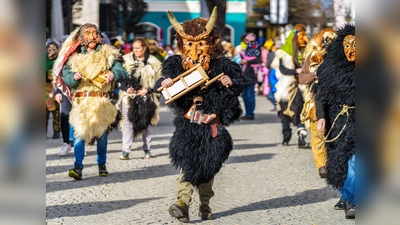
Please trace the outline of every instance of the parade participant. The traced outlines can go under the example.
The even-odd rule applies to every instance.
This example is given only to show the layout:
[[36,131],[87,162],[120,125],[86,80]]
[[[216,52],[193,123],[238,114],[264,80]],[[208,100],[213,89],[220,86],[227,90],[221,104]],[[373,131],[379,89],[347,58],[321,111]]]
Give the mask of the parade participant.
[[[162,71],[163,77],[157,83],[154,89],[157,90],[160,86],[169,87],[174,83],[172,79],[199,64],[203,67],[210,79],[214,78],[221,73],[225,74],[206,88],[197,87],[171,103],[169,107],[175,115],[174,124],[176,128],[169,145],[169,152],[173,165],[181,170],[178,180],[178,188],[177,201],[169,207],[169,214],[182,222],[189,222],[189,208],[194,188],[198,188],[200,201],[199,216],[204,220],[214,219],[214,216],[209,205],[209,201],[215,195],[212,188],[214,177],[220,170],[223,162],[227,159],[233,147],[233,140],[225,127],[240,119],[242,111],[238,98],[243,88],[241,82],[241,69],[238,64],[223,56],[223,50],[218,33],[214,27],[216,20],[216,7],[214,7],[209,20],[205,18],[197,18],[179,24],[171,12],[167,11],[171,23],[176,31],[177,49],[181,54],[168,57],[163,64]],[[198,115],[201,119],[193,116]]]
[[275,52],[275,57],[271,65],[275,70],[278,81],[276,84],[276,88],[275,99],[277,103],[278,116],[281,118],[283,138],[282,145],[288,146],[292,135],[292,129],[289,127],[292,122],[297,128],[296,133],[298,137],[298,148],[309,148],[309,144],[305,140],[308,133],[304,125],[300,120],[300,116],[303,106],[304,100],[303,102],[302,92],[298,83],[298,79],[297,75],[301,72],[302,53],[307,44],[308,39],[305,33],[305,26],[301,24],[297,24],[287,37],[286,39],[286,43]]
[[147,40],[148,49],[151,55],[152,55],[156,58],[161,62],[163,62],[165,58],[166,57],[161,54],[160,55],[160,50],[158,42],[154,39],[151,39]]
[[112,86],[112,81],[121,81],[128,78],[128,74],[121,64],[122,57],[118,49],[102,43],[102,37],[100,32],[95,24],[86,23],[75,30],[64,43],[61,51],[55,65],[54,73],[57,77],[57,85],[62,92],[71,100],[72,99],[71,88],[73,92],[72,108],[70,112],[70,122],[74,130],[74,153],[75,159],[74,168],[69,171],[68,175],[76,180],[82,180],[83,163],[85,148],[85,141],[89,141],[95,138],[97,142],[97,158],[99,173],[100,176],[107,176],[108,172],[106,168],[106,157],[108,140],[106,131],[115,120],[117,115],[117,110],[110,100],[108,92]]
[[60,107],[59,103],[55,99],[55,88],[53,85],[53,78],[52,74],[53,66],[58,54],[59,50],[58,43],[50,39],[46,44],[46,48],[47,52],[46,57],[46,135],[48,127],[49,116],[51,112],[53,116],[53,134],[52,138],[57,140],[60,136]]
[[319,174],[321,178],[326,178],[326,152],[325,147],[320,144],[324,141],[320,137],[317,127],[317,121],[314,97],[311,89],[317,81],[316,70],[317,72],[318,66],[322,63],[322,59],[325,52],[326,48],[336,36],[336,32],[332,28],[327,28],[317,33],[308,43],[304,52],[304,60],[301,73],[298,75],[300,84],[306,85],[305,91],[303,89],[304,103],[302,112],[300,116],[301,122],[311,131],[311,146],[315,164],[318,169]]
[[220,43],[222,44],[224,50],[225,56],[226,57],[240,65],[241,57],[239,53],[237,53],[233,45],[229,42],[224,41]]
[[142,136],[143,144],[142,148],[147,159],[151,157],[151,133],[150,126],[156,125],[159,119],[158,108],[159,103],[156,95],[152,89],[161,75],[161,62],[149,52],[149,48],[145,39],[141,37],[138,37],[133,40],[133,52],[123,56],[124,62],[123,66],[130,75],[130,79],[121,82],[120,90],[121,90],[119,103],[117,105],[122,113],[123,118],[122,137],[122,154],[120,157],[121,160],[125,160],[129,159],[130,149],[135,137],[137,137],[141,132]]
[[326,144],[327,160],[326,167],[328,184],[340,190],[344,202],[345,218],[355,218],[355,115],[355,26],[347,24],[337,32],[337,37],[327,48],[327,52],[322,63],[317,70],[318,80],[316,96],[316,106],[318,122],[318,130],[325,133],[324,140]]

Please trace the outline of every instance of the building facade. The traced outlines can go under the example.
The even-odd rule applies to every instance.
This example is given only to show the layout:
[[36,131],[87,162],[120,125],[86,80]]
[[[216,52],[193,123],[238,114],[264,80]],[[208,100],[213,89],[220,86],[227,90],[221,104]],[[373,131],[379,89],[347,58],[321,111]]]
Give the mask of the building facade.
[[[152,38],[163,41],[163,43],[173,45],[175,31],[169,21],[166,10],[170,10],[181,24],[184,21],[200,17],[201,13],[201,9],[203,0],[149,0],[145,1],[148,5],[148,13],[142,18],[141,23],[137,26],[140,26],[140,31],[133,35],[137,36],[139,35],[148,38]],[[246,22],[246,14],[247,10],[246,5],[246,0],[227,0],[225,35],[221,39],[231,42],[235,45],[240,44],[240,36],[245,32]]]

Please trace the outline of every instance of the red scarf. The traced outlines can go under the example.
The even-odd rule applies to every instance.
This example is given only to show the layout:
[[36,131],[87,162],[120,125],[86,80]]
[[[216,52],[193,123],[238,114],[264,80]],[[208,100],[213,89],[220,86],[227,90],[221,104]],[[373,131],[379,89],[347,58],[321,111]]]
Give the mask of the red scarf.
[[80,42],[78,40],[77,43],[69,46],[68,50],[64,56],[63,60],[62,61],[54,71],[53,69],[53,73],[57,76],[56,85],[67,98],[72,102],[72,95],[71,90],[65,83],[62,79],[63,74],[62,73],[62,69],[66,61],[71,54],[80,46]]

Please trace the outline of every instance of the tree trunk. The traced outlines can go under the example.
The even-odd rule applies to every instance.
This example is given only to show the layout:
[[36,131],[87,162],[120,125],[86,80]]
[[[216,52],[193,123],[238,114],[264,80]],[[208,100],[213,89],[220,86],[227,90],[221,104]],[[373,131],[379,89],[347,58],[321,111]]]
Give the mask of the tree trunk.
[[219,34],[221,40],[224,40],[224,35],[226,19],[226,0],[206,0],[207,6],[210,13],[210,15],[213,9],[215,5],[216,7],[217,5],[217,17],[216,28]]

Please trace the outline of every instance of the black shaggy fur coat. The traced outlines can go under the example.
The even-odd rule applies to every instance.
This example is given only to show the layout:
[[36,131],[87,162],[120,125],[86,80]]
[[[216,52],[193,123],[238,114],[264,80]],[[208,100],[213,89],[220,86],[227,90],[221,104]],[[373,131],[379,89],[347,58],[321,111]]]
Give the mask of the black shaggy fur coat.
[[335,141],[326,143],[327,157],[327,180],[328,184],[336,188],[342,187],[346,178],[348,167],[348,161],[355,152],[355,108],[348,110],[349,116],[345,114],[338,117],[333,127],[331,127],[336,117],[342,110],[342,105],[355,106],[355,62],[349,62],[344,54],[343,41],[346,35],[355,35],[355,27],[352,25],[345,25],[343,28],[337,31],[338,36],[327,48],[327,53],[325,54],[323,62],[317,70],[318,84],[315,90],[317,100],[322,103],[326,121],[326,134],[331,128],[332,130],[326,140],[330,140],[338,136],[341,131],[343,131]]
[[[171,103],[169,107],[176,116],[173,122],[176,128],[171,139],[169,147],[170,156],[172,164],[183,171],[185,180],[197,187],[201,184],[210,181],[220,170],[223,162],[227,159],[233,147],[233,142],[229,133],[225,127],[239,120],[242,113],[242,109],[238,97],[243,90],[241,71],[239,65],[224,57],[211,60],[210,65],[209,78],[211,79],[221,73],[228,75],[232,79],[233,85],[227,89],[218,81],[214,83],[205,91],[199,92],[200,88],[195,89]],[[199,110],[207,114],[215,113],[220,119],[222,125],[217,125],[218,134],[214,139],[210,134],[210,124],[202,124],[192,123],[183,116],[192,105],[193,97],[200,95],[204,100],[203,104]],[[154,89],[156,90],[161,85],[161,81],[166,78],[174,78],[183,73],[184,69],[181,65],[181,58],[178,54],[170,57],[163,62],[162,69],[163,78],[158,81]]]
[[[135,138],[145,130],[151,125],[151,120],[155,113],[158,106],[155,104],[153,94],[150,92],[143,96],[138,95],[134,98],[129,98],[129,104],[130,106],[128,112],[128,120],[132,123],[133,129],[133,133]],[[137,78],[132,75],[130,81],[129,79],[131,85],[134,90],[140,90],[142,87],[140,82],[140,78],[141,77]],[[133,69],[132,74],[136,73]]]

